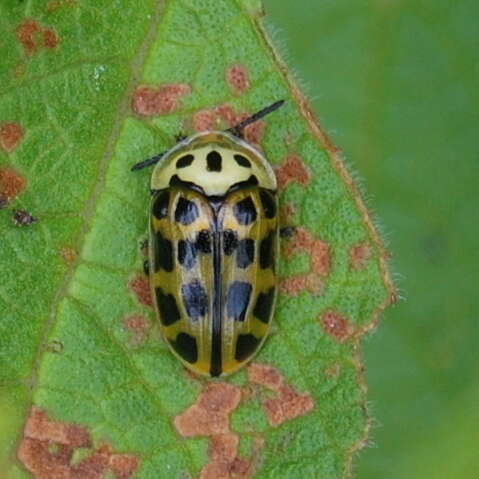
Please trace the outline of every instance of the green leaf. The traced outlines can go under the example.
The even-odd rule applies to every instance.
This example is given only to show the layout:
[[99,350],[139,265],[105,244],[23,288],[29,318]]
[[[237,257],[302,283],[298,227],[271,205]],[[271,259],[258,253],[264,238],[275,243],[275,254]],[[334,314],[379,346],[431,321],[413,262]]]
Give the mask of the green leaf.
[[293,66],[301,73],[311,92],[317,96],[314,104],[321,116],[321,122],[357,166],[375,200],[374,209],[385,224],[396,269],[400,274],[398,285],[405,300],[387,312],[379,330],[364,346],[369,395],[376,424],[370,435],[374,447],[364,451],[357,460],[357,477],[366,479],[449,478],[474,479],[478,477],[479,371],[478,271],[478,221],[471,221],[477,214],[477,189],[479,174],[477,127],[479,69],[477,23],[479,4],[476,0],[450,1],[327,1],[303,0],[300,8],[292,9],[289,1],[265,0],[269,20],[280,28]]
[[[369,426],[358,344],[363,333],[371,329],[395,292],[386,269],[386,255],[359,194],[338,153],[318,127],[305,100],[266,37],[261,24],[262,7],[259,1],[219,0],[80,2],[60,0],[21,4],[12,1],[0,7],[2,34],[0,84],[0,181],[5,207],[0,213],[2,283],[0,287],[0,406],[0,465],[8,478],[41,477],[42,467],[66,467],[74,471],[103,466],[102,473],[124,477],[229,477],[233,470],[238,477],[347,477],[353,453],[364,444]],[[271,336],[251,366],[226,380],[210,381],[193,377],[175,360],[159,336],[158,325],[148,304],[140,244],[146,234],[150,171],[129,172],[134,163],[173,146],[175,135],[204,127],[223,128],[283,97],[287,103],[282,109],[246,131],[246,139],[258,142],[279,173],[284,225],[298,227],[293,238],[283,241],[280,296]],[[12,210],[26,210],[38,221],[24,227],[13,224]]]

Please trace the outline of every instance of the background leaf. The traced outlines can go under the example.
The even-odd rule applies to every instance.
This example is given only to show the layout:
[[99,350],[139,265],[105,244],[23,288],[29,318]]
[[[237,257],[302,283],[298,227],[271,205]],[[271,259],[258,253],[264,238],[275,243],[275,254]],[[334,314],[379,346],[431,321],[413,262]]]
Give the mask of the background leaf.
[[477,137],[479,104],[477,91],[479,38],[477,34],[478,3],[471,0],[458,2],[421,0],[415,2],[351,0],[347,2],[303,0],[300,8],[291,8],[290,2],[266,0],[269,17],[287,46],[289,63],[298,70],[307,84],[323,124],[363,176],[374,201],[374,209],[383,221],[404,301],[388,312],[377,333],[365,344],[367,375],[373,414],[377,419],[372,435],[373,449],[363,451],[358,462],[358,478],[477,478],[479,467],[477,454],[478,388],[479,358],[477,354],[479,335],[477,316],[479,306],[477,292],[479,259],[477,245],[477,186],[479,175]]
[[[135,2],[125,0],[105,3],[62,0],[21,4],[12,1],[0,7],[2,21],[0,114],[1,180],[4,208],[0,215],[2,282],[0,289],[1,346],[0,351],[1,465],[8,478],[28,477],[25,468],[42,478],[62,467],[84,477],[95,468],[118,477],[230,477],[344,477],[350,469],[351,456],[364,442],[368,426],[358,349],[359,337],[374,325],[380,311],[390,302],[393,291],[385,265],[385,254],[357,192],[334,149],[316,128],[307,105],[260,30],[261,4],[254,0]],[[245,133],[250,141],[259,143],[277,169],[282,189],[283,224],[299,226],[297,234],[283,245],[281,294],[275,320],[275,330],[253,365],[227,381],[211,382],[192,377],[175,360],[160,339],[149,303],[147,284],[140,271],[144,257],[139,246],[146,233],[149,171],[131,174],[131,164],[173,146],[175,134],[210,127],[222,128],[282,97],[287,106]],[[13,208],[27,210],[38,220],[29,226],[15,226],[11,218]],[[204,414],[215,415],[215,420],[201,421]]]

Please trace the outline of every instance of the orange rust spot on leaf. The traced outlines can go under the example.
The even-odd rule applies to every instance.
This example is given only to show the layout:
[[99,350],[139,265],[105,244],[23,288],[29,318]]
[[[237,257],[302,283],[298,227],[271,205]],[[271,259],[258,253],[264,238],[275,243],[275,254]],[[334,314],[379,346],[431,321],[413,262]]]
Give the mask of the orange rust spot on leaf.
[[27,19],[16,28],[17,38],[23,46],[27,54],[31,55],[35,53],[43,47],[51,49],[56,47],[58,43],[58,36],[52,28],[44,27],[38,22],[31,19]]
[[67,246],[63,247],[62,247],[60,251],[60,255],[65,263],[69,265],[74,263],[75,262],[77,258],[77,254],[75,250],[71,247]]
[[291,296],[295,296],[304,291],[308,292],[315,295],[319,295],[321,292],[323,287],[323,283],[321,279],[315,274],[308,274],[304,275],[299,275],[288,278],[283,279],[280,284],[280,290],[285,293]]
[[155,116],[170,113],[178,108],[178,102],[179,98],[191,92],[190,86],[185,84],[166,84],[155,88],[147,86],[138,86],[134,94],[132,101],[132,108],[135,113],[145,116]]
[[269,399],[264,401],[263,406],[271,426],[277,426],[286,421],[291,420],[312,410],[314,406],[313,398],[309,395],[301,395],[297,393],[291,388],[287,386],[283,386],[279,392],[279,397]]
[[358,270],[363,269],[366,265],[371,256],[371,250],[369,244],[366,242],[361,242],[351,247],[349,252],[350,256],[350,263],[352,268]]
[[37,42],[35,38],[41,29],[39,23],[33,20],[26,20],[18,26],[16,32],[18,40],[21,42],[25,50],[28,54],[32,54],[36,51],[38,47]]
[[183,413],[175,417],[174,423],[176,428],[181,435],[186,437],[200,435],[208,436],[220,434],[225,434],[229,432],[229,415],[238,405],[241,399],[241,391],[238,387],[225,383],[214,383],[208,385],[198,398],[196,403],[189,408]]
[[284,381],[284,379],[280,372],[275,368],[269,366],[256,363],[252,363],[248,368],[247,372],[249,381],[255,383],[260,384],[265,387],[274,391],[278,391],[282,385]]
[[283,251],[285,258],[290,258],[299,251],[306,252],[311,254],[311,268],[312,272],[322,276],[329,274],[330,266],[330,262],[329,245],[325,242],[315,237],[304,227],[297,228],[293,239],[285,244]]
[[239,439],[236,434],[229,433],[215,436],[212,438],[209,449],[208,454],[210,458],[210,463],[203,468],[200,475],[200,479],[218,479],[229,478],[229,468],[236,455]]
[[246,479],[251,477],[252,469],[252,462],[237,456],[239,437],[235,434],[230,433],[212,437],[208,453],[210,461],[202,470],[200,474],[200,479]]
[[198,436],[209,436],[211,440],[209,450],[210,462],[201,470],[200,479],[246,479],[250,477],[253,469],[251,461],[246,460],[237,456],[239,440],[238,436],[230,431],[229,422],[229,416],[241,401],[242,393],[239,387],[226,383],[214,383],[208,385],[198,398],[195,404],[191,406],[183,413],[175,417],[174,423],[177,430],[183,437]]
[[46,412],[34,405],[31,410],[24,429],[24,435],[32,439],[43,441],[48,440],[75,448],[80,447],[90,447],[91,443],[89,435],[86,429],[80,426],[68,424],[50,420]]
[[280,287],[284,292],[291,295],[295,295],[303,291],[308,291],[314,294],[320,294],[323,284],[321,278],[327,276],[330,270],[330,249],[328,244],[320,239],[315,237],[304,227],[297,228],[294,236],[291,241],[283,243],[283,255],[286,260],[299,252],[304,252],[309,253],[311,261],[311,267],[309,273],[286,278],[282,280]]
[[56,33],[53,29],[45,29],[43,32],[43,45],[47,48],[53,49],[54,48],[58,45],[59,41],[58,37]]
[[332,310],[329,310],[322,314],[320,320],[321,323],[325,332],[331,336],[339,342],[343,342],[353,333],[353,329],[344,315]]
[[23,129],[19,124],[15,123],[5,123],[0,126],[0,147],[8,153],[12,152],[17,146],[19,142],[23,139],[24,135]]
[[133,314],[123,319],[123,325],[125,329],[133,333],[132,335],[131,342],[134,346],[138,345],[144,341],[151,326],[149,321],[143,316],[139,314]]
[[121,454],[112,454],[110,457],[109,468],[118,479],[128,479],[132,478],[138,466],[139,461],[137,457],[133,455]]
[[[243,131],[245,140],[250,143],[254,145],[258,146],[262,140],[264,135],[265,124],[261,119],[245,127]],[[249,114],[244,116],[240,118],[240,122],[250,116]]]
[[276,427],[284,422],[305,414],[312,410],[314,406],[313,398],[308,394],[303,395],[296,392],[290,385],[286,384],[282,375],[277,370],[271,366],[254,363],[248,367],[247,373],[250,381],[261,385],[276,392],[277,396],[263,401],[262,405],[268,420],[271,426]]
[[226,70],[226,78],[233,91],[239,94],[244,93],[250,87],[249,76],[247,69],[241,65],[233,65]]
[[193,129],[198,132],[206,131],[210,130],[214,130],[216,125],[215,124],[217,120],[215,113],[211,110],[203,110],[196,112],[193,116]]
[[[193,117],[193,127],[195,131],[220,130],[225,127],[232,127],[251,115],[247,112],[239,113],[235,112],[233,108],[227,104],[223,104],[211,109],[207,109],[197,112]],[[245,140],[258,147],[263,137],[264,131],[264,122],[260,120],[244,128],[243,132]]]
[[283,164],[276,169],[276,174],[278,182],[278,187],[281,192],[290,182],[295,182],[303,186],[305,186],[309,184],[311,180],[311,174],[309,170],[297,154],[289,154]]
[[27,184],[26,179],[22,177],[22,176],[12,168],[6,167],[4,168],[0,168],[0,194],[8,201],[14,199],[25,189]]
[[80,426],[50,420],[46,412],[37,407],[33,406],[24,429],[24,434],[17,453],[18,458],[32,475],[37,479],[103,479],[110,469],[118,479],[131,479],[138,466],[139,461],[136,456],[125,454],[115,454],[109,445],[105,444],[93,451],[91,455],[87,457],[77,464],[72,466],[71,462],[75,448],[91,448],[92,442],[89,434],[86,429]]
[[69,6],[71,6],[75,4],[75,0],[59,0],[55,1],[51,1],[47,3],[46,8],[47,12],[52,12],[63,6],[71,5]]
[[153,305],[150,288],[149,278],[144,275],[136,275],[128,284],[131,290],[136,294],[138,301],[142,304],[147,306],[152,307]]

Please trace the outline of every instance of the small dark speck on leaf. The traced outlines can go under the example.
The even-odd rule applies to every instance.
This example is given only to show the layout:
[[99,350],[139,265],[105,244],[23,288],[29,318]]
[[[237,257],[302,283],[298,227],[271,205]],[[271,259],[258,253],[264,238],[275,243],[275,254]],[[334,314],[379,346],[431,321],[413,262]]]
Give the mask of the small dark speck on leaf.
[[12,219],[15,225],[18,226],[27,226],[37,221],[37,218],[33,217],[30,213],[24,210],[14,210],[13,212]]

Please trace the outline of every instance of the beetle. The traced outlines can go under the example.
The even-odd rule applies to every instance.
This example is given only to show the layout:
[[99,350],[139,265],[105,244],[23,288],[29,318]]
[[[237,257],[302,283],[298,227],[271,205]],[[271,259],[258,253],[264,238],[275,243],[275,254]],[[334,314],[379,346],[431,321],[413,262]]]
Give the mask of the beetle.
[[169,150],[134,165],[133,171],[155,164],[151,179],[151,199],[149,229],[149,271],[152,296],[163,336],[173,352],[187,368],[200,375],[215,377],[228,375],[236,371],[249,361],[265,341],[273,314],[277,292],[277,267],[279,232],[277,183],[272,166],[260,151],[243,139],[242,133],[245,127],[281,107],[285,100],[280,100],[254,114],[233,127],[223,131],[204,131],[182,139]]

